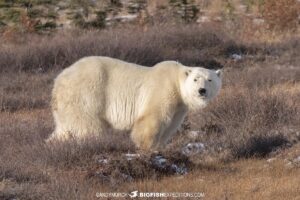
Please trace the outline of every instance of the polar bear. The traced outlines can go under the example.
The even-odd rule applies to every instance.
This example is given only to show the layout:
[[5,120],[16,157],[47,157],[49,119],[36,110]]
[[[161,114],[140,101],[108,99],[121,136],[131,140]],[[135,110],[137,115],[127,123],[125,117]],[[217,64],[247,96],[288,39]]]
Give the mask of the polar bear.
[[97,56],[83,58],[61,72],[54,81],[54,85],[52,93],[52,109],[56,127],[54,131],[48,140],[66,140],[71,137],[78,139],[84,139],[90,136],[100,136],[106,133],[109,128],[117,130],[126,130],[131,131],[131,138],[139,149],[158,149],[163,147],[180,126],[189,110],[196,111],[205,107],[218,93],[221,87],[221,71],[210,70],[199,67],[188,67],[174,61],[167,61],[161,62],[152,67],[146,67],[112,58]]

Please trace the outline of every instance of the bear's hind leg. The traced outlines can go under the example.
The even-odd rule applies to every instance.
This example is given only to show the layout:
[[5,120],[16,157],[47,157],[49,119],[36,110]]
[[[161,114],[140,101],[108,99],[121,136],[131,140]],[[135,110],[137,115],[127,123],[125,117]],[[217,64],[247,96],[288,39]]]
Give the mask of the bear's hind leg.
[[47,142],[52,141],[65,141],[74,139],[78,141],[82,141],[91,138],[99,138],[103,134],[104,134],[109,127],[107,121],[100,119],[97,115],[93,113],[90,114],[74,108],[72,112],[65,112],[68,110],[54,111],[53,113],[56,127],[54,132],[50,136],[47,140]]

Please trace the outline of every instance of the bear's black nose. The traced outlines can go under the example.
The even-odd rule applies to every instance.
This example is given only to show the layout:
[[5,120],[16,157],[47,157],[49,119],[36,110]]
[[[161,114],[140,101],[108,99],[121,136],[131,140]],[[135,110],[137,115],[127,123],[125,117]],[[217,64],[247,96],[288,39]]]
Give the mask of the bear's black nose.
[[199,91],[198,91],[201,96],[204,96],[206,93],[206,89],[204,88],[200,88]]

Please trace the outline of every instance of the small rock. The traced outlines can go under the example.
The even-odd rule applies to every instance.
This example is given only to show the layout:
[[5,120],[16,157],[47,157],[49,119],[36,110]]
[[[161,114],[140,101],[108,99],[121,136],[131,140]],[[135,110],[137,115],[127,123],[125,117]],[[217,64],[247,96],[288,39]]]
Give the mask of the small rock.
[[103,164],[108,164],[108,159],[100,159],[99,158],[98,163]]
[[183,146],[182,152],[184,155],[189,156],[197,154],[203,151],[204,151],[205,147],[203,143],[188,143],[184,148]]
[[178,174],[182,175],[187,174],[187,168],[185,167],[180,167],[175,164],[172,164],[171,166],[171,170],[175,172],[177,174]]
[[287,148],[288,147],[292,147],[293,145],[293,144],[289,142],[285,144]]
[[189,131],[188,134],[187,134],[190,139],[195,139],[202,133],[199,131]]
[[231,57],[234,61],[238,61],[242,59],[242,55],[236,54],[232,54]]
[[156,155],[156,156],[152,158],[152,164],[154,168],[165,173],[170,174],[174,174],[183,175],[187,174],[188,170],[185,164],[175,164],[175,163],[168,160],[161,155]]
[[299,156],[292,161],[295,163],[300,163],[300,156]]
[[132,160],[132,159],[140,157],[140,154],[134,154],[129,153],[125,154],[125,156],[127,159],[128,160]]
[[266,162],[270,163],[278,159],[274,158],[271,158],[266,160],[268,161]]
[[160,155],[158,155],[154,157],[153,162],[154,166],[160,168],[165,168],[167,164],[167,159],[166,159],[162,156]]

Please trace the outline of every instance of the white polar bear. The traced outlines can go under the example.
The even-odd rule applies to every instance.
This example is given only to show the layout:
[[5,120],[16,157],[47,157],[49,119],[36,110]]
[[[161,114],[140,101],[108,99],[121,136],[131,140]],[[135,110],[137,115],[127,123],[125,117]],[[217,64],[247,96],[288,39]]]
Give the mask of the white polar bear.
[[174,61],[165,61],[157,64],[153,67],[147,67],[125,62],[120,60],[107,57],[94,57],[83,58],[64,70],[58,76],[55,80],[54,87],[52,93],[52,109],[56,127],[54,132],[48,140],[58,139],[59,140],[65,140],[71,137],[80,139],[84,139],[90,136],[99,136],[105,133],[110,128],[117,130],[131,130],[131,138],[139,148],[146,149],[156,149],[162,147],[180,126],[188,110],[198,110],[205,107],[209,101],[217,95],[221,87],[221,72],[209,70],[199,67],[188,67]]

